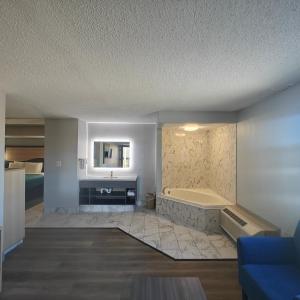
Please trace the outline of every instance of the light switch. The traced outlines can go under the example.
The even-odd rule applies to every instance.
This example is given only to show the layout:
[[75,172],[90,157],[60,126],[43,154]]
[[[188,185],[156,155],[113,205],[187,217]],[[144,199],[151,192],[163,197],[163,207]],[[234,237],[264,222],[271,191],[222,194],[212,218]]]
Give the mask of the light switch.
[[62,161],[56,161],[56,167],[60,168],[62,165]]

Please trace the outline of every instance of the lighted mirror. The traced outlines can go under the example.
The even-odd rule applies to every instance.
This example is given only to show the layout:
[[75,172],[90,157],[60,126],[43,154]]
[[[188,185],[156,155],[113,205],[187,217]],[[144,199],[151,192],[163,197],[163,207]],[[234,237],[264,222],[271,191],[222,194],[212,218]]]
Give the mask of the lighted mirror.
[[94,168],[130,168],[130,142],[125,142],[119,141],[121,142],[98,141],[94,141]]

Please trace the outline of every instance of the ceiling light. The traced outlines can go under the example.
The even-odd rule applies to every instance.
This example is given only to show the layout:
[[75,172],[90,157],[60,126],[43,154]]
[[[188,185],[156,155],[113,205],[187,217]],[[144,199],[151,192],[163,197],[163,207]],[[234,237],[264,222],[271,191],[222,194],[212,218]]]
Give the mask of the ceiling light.
[[187,124],[181,127],[184,131],[186,131],[190,132],[195,131],[201,128],[202,127],[197,124]]

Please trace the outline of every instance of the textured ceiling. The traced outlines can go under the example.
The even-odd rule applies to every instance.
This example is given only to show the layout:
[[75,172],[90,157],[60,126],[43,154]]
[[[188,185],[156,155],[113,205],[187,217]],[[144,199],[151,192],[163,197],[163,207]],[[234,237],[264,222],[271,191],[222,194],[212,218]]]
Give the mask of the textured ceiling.
[[78,117],[89,120],[121,119],[148,116],[157,111],[166,110],[179,110],[226,111],[237,110],[300,81],[300,1],[278,0],[193,0],[164,0],[159,1],[141,0],[88,0],[76,1],[0,0],[0,86],[8,95],[7,112],[9,117]]

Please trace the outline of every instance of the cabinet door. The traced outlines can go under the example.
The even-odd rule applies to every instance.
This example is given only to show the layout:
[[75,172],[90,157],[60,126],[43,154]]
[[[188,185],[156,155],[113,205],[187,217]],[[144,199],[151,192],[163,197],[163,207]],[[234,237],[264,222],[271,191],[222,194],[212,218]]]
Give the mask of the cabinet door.
[[89,205],[90,203],[90,189],[88,188],[80,188],[80,192],[79,197],[80,205]]

